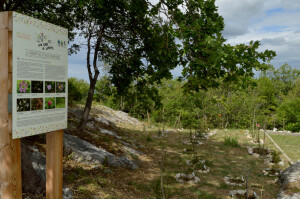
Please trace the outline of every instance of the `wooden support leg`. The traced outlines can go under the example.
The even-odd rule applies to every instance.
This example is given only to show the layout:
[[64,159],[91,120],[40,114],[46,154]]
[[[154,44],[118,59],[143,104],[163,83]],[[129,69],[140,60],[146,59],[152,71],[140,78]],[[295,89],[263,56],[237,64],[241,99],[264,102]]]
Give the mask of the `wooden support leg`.
[[47,133],[46,142],[46,194],[46,198],[49,199],[62,199],[63,179],[63,130],[59,130],[53,132]]
[[21,161],[21,150],[20,139],[12,140],[12,119],[10,114],[8,114],[8,93],[11,93],[11,86],[12,82],[11,75],[9,77],[9,71],[8,66],[11,61],[9,57],[9,50],[8,46],[10,41],[9,40],[9,33],[10,35],[8,24],[11,19],[8,12],[1,12],[0,15],[0,199],[22,199]]

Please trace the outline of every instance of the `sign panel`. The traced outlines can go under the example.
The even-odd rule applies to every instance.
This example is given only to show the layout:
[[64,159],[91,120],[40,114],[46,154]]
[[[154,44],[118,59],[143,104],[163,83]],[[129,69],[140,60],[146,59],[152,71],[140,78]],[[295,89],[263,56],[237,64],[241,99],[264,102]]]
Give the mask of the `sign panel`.
[[13,51],[12,55],[13,60],[12,111],[12,127],[13,139],[44,133],[67,128],[68,80],[68,30],[60,27],[28,16],[13,12]]

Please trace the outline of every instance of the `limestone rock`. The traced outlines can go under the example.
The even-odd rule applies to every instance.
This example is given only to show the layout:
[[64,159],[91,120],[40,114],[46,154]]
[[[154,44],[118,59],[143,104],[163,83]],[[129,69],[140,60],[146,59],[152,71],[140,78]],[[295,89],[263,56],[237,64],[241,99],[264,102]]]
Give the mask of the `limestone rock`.
[[229,193],[230,196],[232,197],[236,197],[238,195],[245,195],[246,194],[246,190],[231,190]]
[[[40,176],[39,174],[36,170],[33,165],[32,160],[31,150],[22,142],[21,147],[22,147],[21,152],[21,160],[22,180],[22,189],[24,193],[40,194],[45,192],[45,183],[46,183],[42,176],[46,174],[44,173],[45,174],[40,173]],[[43,161],[41,157],[40,161],[45,162],[45,158]],[[34,161],[37,160],[37,155]]]
[[92,166],[93,165],[106,164],[109,166],[118,167],[122,167],[132,169],[137,169],[138,167],[134,162],[128,159],[124,156],[120,157],[117,157],[103,149],[97,147],[86,141],[82,140],[81,139],[68,134],[64,133],[64,146],[66,153],[71,154],[72,154],[72,156],[76,161],[84,163]]
[[288,195],[285,191],[289,189],[294,189],[292,190],[299,189],[300,189],[300,163],[299,161],[295,163],[288,168],[283,171],[280,175],[280,179],[281,187],[280,192],[277,197],[277,199],[293,199],[300,198],[300,192],[298,193],[290,194]]
[[63,191],[63,199],[72,199],[73,198],[73,194],[72,190],[68,188],[64,188]]

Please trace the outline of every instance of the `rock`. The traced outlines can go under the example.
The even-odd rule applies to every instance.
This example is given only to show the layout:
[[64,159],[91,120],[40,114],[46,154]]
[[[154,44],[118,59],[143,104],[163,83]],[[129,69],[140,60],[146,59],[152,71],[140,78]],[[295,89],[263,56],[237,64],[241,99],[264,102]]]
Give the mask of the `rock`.
[[[38,172],[35,169],[32,162],[32,157],[30,149],[22,142],[21,145],[21,161],[22,181],[22,189],[23,193],[40,194],[46,193],[45,192],[46,187],[45,189],[46,181],[42,177],[46,174],[41,172],[39,176]],[[40,160],[45,163],[45,158],[44,160]]]
[[68,188],[64,188],[63,191],[63,199],[72,199],[73,198],[73,194],[72,190]]
[[122,147],[126,154],[131,155],[137,156],[141,155],[141,153],[134,149],[127,146],[124,146]]
[[[245,183],[243,178],[242,177],[238,177],[234,178],[229,176],[225,176],[224,179],[225,184],[232,186],[243,186],[244,182]],[[243,181],[239,183],[237,182],[231,182],[233,181]]]
[[93,123],[89,122],[89,124],[88,122],[86,126],[91,129],[94,129],[95,127]]
[[259,154],[255,153],[253,153],[253,156],[259,158],[261,156]]
[[280,166],[284,166],[284,160],[282,160],[277,164]]
[[210,172],[210,168],[209,167],[203,170],[198,170],[199,173],[204,174],[205,174]]
[[124,156],[120,157],[117,157],[103,149],[97,147],[86,141],[82,140],[81,139],[68,134],[64,133],[64,146],[66,153],[71,154],[72,154],[72,156],[76,161],[84,163],[93,166],[93,165],[106,164],[109,166],[118,167],[122,167],[132,169],[137,169],[138,167],[134,162],[128,159]]
[[38,151],[34,151],[30,153],[30,157],[32,162],[33,167],[38,175],[42,178],[42,180],[46,182],[46,159],[45,155],[41,153],[37,150]]
[[179,179],[181,177],[181,173],[178,173],[175,175],[175,179]]
[[246,194],[246,190],[231,190],[229,193],[230,196],[232,197],[236,197],[238,195],[245,195]]
[[194,179],[194,175],[190,174],[188,174],[187,177],[188,180],[193,180]]
[[[79,109],[68,108],[68,112],[73,114],[74,115],[78,118],[81,119],[81,118],[83,114],[83,110]],[[88,118],[88,120],[91,120],[92,118],[91,114]]]
[[263,139],[260,139],[260,144],[263,145],[264,143]]
[[121,139],[121,136],[118,136],[115,132],[100,128],[101,129],[99,129],[101,133],[110,135],[115,137],[119,139]]
[[113,126],[114,124],[110,121],[103,117],[99,116],[97,117],[95,117],[94,120],[98,122],[109,126]]
[[247,147],[248,153],[251,155],[253,155],[253,148],[251,147]]
[[194,172],[191,174],[177,173],[175,176],[176,181],[180,183],[184,183],[185,182],[191,184],[195,184],[200,182],[201,181],[199,177],[195,176],[195,173]]
[[300,198],[300,193],[288,194],[285,192],[288,190],[295,190],[300,189],[300,162],[296,162],[288,168],[283,171],[280,175],[280,183],[281,185],[280,192],[277,197],[277,199],[293,199]]
[[284,192],[283,192],[277,196],[277,199],[299,199],[300,197],[300,193],[296,193],[291,195],[287,194]]
[[208,138],[212,137],[212,136],[217,134],[217,132],[218,131],[214,130],[208,133],[206,138],[208,139]]

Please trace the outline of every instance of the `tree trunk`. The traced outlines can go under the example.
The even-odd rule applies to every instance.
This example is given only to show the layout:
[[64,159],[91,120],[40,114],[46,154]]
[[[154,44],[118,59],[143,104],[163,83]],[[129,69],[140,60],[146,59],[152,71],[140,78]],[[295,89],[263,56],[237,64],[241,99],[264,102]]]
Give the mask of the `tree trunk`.
[[92,105],[92,104],[94,93],[95,88],[98,76],[95,76],[90,82],[90,86],[86,102],[85,108],[83,113],[82,118],[78,127],[79,130],[84,130],[88,121],[88,117],[90,113]]
[[151,125],[150,116],[148,111],[147,109],[147,113],[148,125],[149,129]]
[[163,126],[163,132],[165,132],[165,124],[164,111],[164,106],[162,112]]

